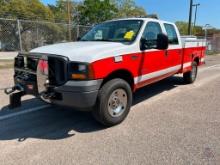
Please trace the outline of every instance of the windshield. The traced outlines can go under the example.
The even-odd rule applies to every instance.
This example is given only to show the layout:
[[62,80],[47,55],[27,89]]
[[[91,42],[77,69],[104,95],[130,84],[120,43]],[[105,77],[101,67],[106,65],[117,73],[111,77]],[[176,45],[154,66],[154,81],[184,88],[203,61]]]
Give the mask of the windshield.
[[141,27],[143,23],[143,21],[141,20],[119,20],[121,21],[116,21],[106,22],[98,25],[93,28],[87,33],[82,37],[80,41],[100,41],[119,42],[133,42],[136,38]]

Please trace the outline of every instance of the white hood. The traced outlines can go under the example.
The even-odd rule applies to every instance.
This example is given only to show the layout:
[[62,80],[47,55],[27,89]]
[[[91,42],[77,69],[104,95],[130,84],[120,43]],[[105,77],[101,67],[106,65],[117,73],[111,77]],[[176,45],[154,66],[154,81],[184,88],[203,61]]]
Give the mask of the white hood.
[[46,46],[41,47],[31,50],[32,53],[39,53],[50,54],[59,55],[67,57],[72,61],[85,62],[92,62],[109,57],[117,56],[127,54],[133,53],[137,52],[136,47],[135,45],[127,45],[122,43],[106,42],[92,42],[80,41],[82,42],[77,42],[63,43]]

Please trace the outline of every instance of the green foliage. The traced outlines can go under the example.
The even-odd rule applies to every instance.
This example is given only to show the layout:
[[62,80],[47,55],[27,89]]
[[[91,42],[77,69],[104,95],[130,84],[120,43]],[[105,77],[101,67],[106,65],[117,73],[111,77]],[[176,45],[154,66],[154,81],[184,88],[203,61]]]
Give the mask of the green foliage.
[[41,3],[39,0],[14,0],[6,1],[0,0],[0,17],[5,18],[12,18],[36,20],[38,19],[48,20],[52,21],[54,17],[53,18],[53,14],[49,8]]
[[[50,22],[54,22],[54,14],[48,6],[46,6],[38,0],[0,0],[0,18],[5,18],[20,19],[20,29],[23,49],[28,50],[32,47],[37,47],[40,42],[44,42],[53,43],[57,41],[65,40],[67,35],[67,29],[64,25],[60,25],[56,24],[37,22],[46,20]],[[18,35],[18,25],[16,21],[8,21],[0,20],[0,25],[1,29],[0,33],[1,41],[11,49],[18,49],[19,38]],[[36,22],[28,21],[21,21],[26,19],[35,21]],[[36,35],[43,36],[36,40]],[[63,17],[60,13],[60,18]]]
[[[49,44],[59,41],[63,40],[64,41],[74,37],[67,37],[76,32],[76,28],[70,28],[65,25],[47,23],[41,22],[46,20],[49,22],[58,22],[69,23],[69,18],[73,24],[89,25],[93,25],[104,21],[109,20],[116,18],[127,17],[133,17],[146,16],[146,12],[143,8],[136,5],[134,0],[86,0],[76,3],[76,0],[57,0],[55,5],[44,5],[41,0],[0,0],[0,18],[8,18],[23,20],[32,20],[30,21],[20,21],[20,30],[22,39],[23,47],[26,51],[32,47],[36,47],[40,45],[39,44],[47,42]],[[16,21],[5,21],[2,19],[0,22],[0,34],[1,42],[7,45],[11,48],[18,49],[19,45],[18,29],[18,25]],[[72,30],[72,33],[68,32]],[[38,36],[38,39],[35,37]]]
[[143,9],[145,8],[140,7],[135,4],[134,0],[117,0],[115,3],[118,9],[117,17],[138,17],[145,16],[147,15],[145,10]]
[[102,0],[104,1],[96,0],[97,1],[91,0],[85,0],[83,4],[79,6],[80,18],[80,23],[83,24],[96,24],[107,20],[112,19],[115,17],[116,17],[117,9],[115,5],[116,4],[111,3],[111,1],[109,0]]
[[72,22],[87,25],[96,24],[108,20],[115,18],[134,17],[146,16],[146,12],[143,8],[136,5],[134,0],[85,0],[80,3],[76,3],[75,1],[57,0],[55,5],[50,5],[46,6],[39,0],[0,0],[0,17],[5,18],[25,19],[32,20],[47,20],[52,21],[63,22],[68,23],[68,14],[67,5],[69,2],[69,8]]
[[75,9],[75,5],[74,1],[70,1],[68,2],[67,0],[57,0],[55,5],[53,5],[49,4],[48,6],[52,12],[56,21],[59,22],[63,22],[68,23],[68,3],[69,3],[69,7],[70,11],[69,13],[71,13],[76,12],[72,9]]
[[187,35],[188,33],[188,23],[180,21],[178,21],[175,23],[179,30],[181,35]]
[[[177,21],[176,24],[179,30],[181,35],[188,35],[188,23],[186,22],[181,21]],[[194,26],[196,27],[192,27],[192,34],[196,36],[202,36],[206,35],[203,33],[205,33],[202,26]],[[220,33],[220,30],[218,29],[212,28],[214,29],[209,29],[208,32],[208,36],[212,36],[213,34]]]

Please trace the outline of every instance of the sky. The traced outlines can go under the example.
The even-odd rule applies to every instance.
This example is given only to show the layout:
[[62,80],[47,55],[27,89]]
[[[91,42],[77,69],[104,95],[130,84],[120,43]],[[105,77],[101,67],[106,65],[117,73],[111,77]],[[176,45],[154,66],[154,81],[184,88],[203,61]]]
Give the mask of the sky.
[[[147,13],[150,14],[157,13],[160,19],[172,22],[181,21],[188,21],[189,17],[189,4],[190,0],[135,0],[137,5],[145,8]],[[205,24],[209,24],[213,27],[218,28],[220,28],[220,0],[194,0],[194,4],[200,3],[200,6],[198,7],[197,18],[197,25],[204,26]],[[54,4],[56,0],[41,0],[46,4]],[[193,11],[193,21],[194,19],[194,15],[195,11]]]

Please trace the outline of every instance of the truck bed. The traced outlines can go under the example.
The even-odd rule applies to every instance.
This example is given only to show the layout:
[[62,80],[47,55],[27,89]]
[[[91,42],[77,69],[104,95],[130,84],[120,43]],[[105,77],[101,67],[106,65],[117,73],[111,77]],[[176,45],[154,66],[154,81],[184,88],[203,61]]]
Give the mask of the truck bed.
[[182,45],[183,49],[183,67],[182,73],[189,72],[187,71],[191,70],[191,63],[193,58],[194,60],[194,57],[197,57],[197,61],[199,66],[203,64],[204,64],[205,60],[206,41],[205,39],[197,39],[197,37],[193,36],[181,36]]
[[197,37],[193,36],[181,36],[182,46],[183,48],[192,47],[205,47],[206,45],[206,40],[204,39],[197,39]]

